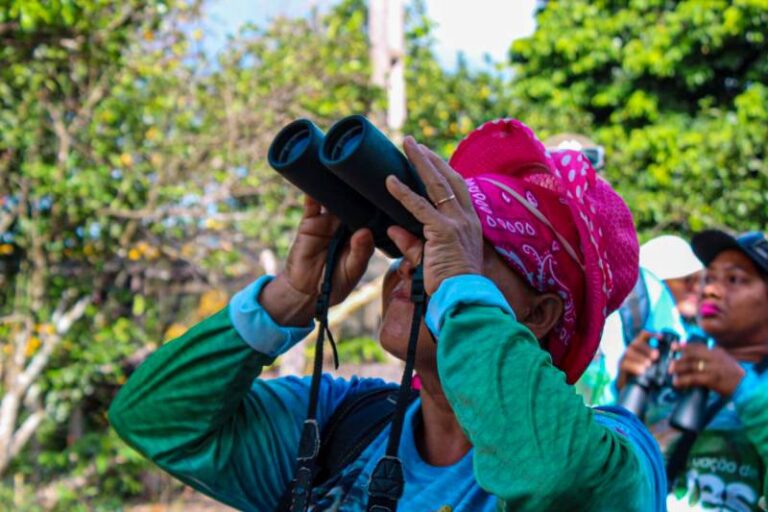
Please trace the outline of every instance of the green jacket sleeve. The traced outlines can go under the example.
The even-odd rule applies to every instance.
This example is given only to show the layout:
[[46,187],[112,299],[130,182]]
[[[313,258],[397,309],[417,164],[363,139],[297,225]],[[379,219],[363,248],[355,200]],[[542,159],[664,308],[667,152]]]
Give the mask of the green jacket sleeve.
[[162,346],[141,365],[120,391],[110,407],[109,418],[114,428],[126,442],[180,480],[221,501],[242,510],[272,510],[292,477],[301,424],[306,411],[306,390],[300,379],[253,382],[264,365],[271,363],[271,358],[257,352],[244,343],[232,326],[226,308],[188,331],[185,335]]
[[456,307],[447,314],[441,329],[438,344],[438,369],[446,395],[475,448],[474,469],[479,485],[502,500],[506,509],[520,511],[578,510],[601,511],[616,510],[646,512],[655,508],[653,495],[656,491],[647,467],[630,441],[595,421],[595,414],[565,381],[564,374],[554,367],[548,354],[540,348],[532,333],[510,315],[495,307],[471,305]]
[[[754,446],[763,462],[763,467],[768,469],[768,372],[764,372],[759,376],[750,370],[735,393],[733,398],[737,411],[745,430],[747,437]],[[768,500],[768,470],[764,474],[763,495]]]

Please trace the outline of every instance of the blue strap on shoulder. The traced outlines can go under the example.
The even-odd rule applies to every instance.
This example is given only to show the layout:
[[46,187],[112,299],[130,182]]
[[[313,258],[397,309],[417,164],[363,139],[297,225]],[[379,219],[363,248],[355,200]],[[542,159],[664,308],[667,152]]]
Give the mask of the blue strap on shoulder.
[[654,489],[653,501],[655,505],[653,512],[666,512],[667,482],[663,456],[657,443],[645,426],[631,413],[622,407],[616,406],[600,406],[594,408],[597,421],[608,428],[623,435],[637,447],[638,455],[644,458],[647,467],[651,470]]

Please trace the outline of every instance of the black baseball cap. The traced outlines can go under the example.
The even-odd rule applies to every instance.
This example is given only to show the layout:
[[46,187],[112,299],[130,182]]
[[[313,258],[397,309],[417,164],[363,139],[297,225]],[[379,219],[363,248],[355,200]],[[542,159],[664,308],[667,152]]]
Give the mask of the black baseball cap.
[[691,241],[691,248],[696,255],[706,267],[723,251],[733,249],[741,251],[755,264],[760,273],[768,276],[768,239],[764,233],[757,231],[748,232],[735,236],[719,230],[705,230],[694,235]]

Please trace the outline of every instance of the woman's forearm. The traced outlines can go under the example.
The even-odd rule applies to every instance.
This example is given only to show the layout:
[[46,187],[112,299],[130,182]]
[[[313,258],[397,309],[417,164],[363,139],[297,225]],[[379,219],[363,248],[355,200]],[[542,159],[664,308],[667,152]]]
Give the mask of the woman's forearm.
[[[109,415],[112,425],[125,441],[161,467],[192,486],[224,502],[243,510],[268,510],[280,495],[276,490],[285,488],[291,477],[300,424],[292,418],[303,413],[301,393],[286,383],[269,387],[260,381],[252,388],[252,384],[264,365],[271,364],[272,358],[255,351],[242,340],[234,328],[225,309],[197,325],[179,338],[163,345],[141,365],[119,392],[110,408]],[[283,411],[291,402],[298,404],[295,411]]]
[[629,441],[595,421],[595,414],[565,381],[564,374],[552,365],[548,354],[542,350],[529,330],[499,308],[484,306],[459,306],[445,317],[438,342],[438,365],[441,381],[449,400],[475,448],[474,463],[477,480],[482,487],[505,501],[510,510],[571,510],[574,504],[581,504],[584,510],[609,510],[648,510],[649,496],[653,491],[642,463]]

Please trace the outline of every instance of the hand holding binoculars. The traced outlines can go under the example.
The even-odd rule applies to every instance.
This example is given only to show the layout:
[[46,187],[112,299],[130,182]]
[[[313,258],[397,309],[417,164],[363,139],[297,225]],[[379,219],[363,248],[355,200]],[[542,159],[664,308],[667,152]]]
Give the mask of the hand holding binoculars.
[[[659,351],[659,357],[648,369],[645,373],[629,380],[621,394],[618,403],[643,421],[648,403],[652,396],[660,391],[663,387],[672,385],[672,380],[669,371],[669,366],[676,356],[671,349],[673,343],[679,341],[679,336],[672,331],[663,331],[660,337],[652,339],[652,347]],[[683,431],[698,432],[704,428],[709,392],[706,388],[694,387],[682,393],[675,404],[670,420],[671,427]],[[691,334],[688,339],[687,343],[707,343],[708,339],[703,332]]]
[[400,257],[401,253],[387,235],[387,228],[392,225],[402,226],[418,237],[422,237],[422,225],[386,190],[385,181],[388,175],[393,174],[401,181],[423,197],[427,197],[424,185],[406,157],[388,138],[363,116],[355,115],[341,119],[325,134],[313,123],[305,118],[293,121],[281,130],[270,145],[268,159],[270,166],[305,193],[320,203],[353,231],[368,227],[373,233],[375,245],[391,257]]

